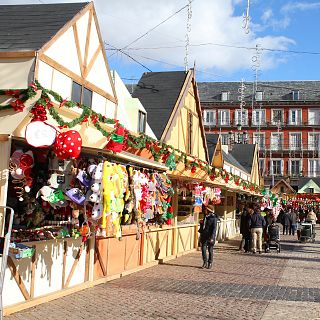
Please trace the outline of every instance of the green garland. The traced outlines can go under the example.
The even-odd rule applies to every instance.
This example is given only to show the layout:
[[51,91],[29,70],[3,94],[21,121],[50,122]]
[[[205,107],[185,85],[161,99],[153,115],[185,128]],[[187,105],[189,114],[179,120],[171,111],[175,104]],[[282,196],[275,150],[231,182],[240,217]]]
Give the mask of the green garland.
[[[109,124],[114,125],[118,123],[118,120],[109,118],[95,112],[90,108],[82,104],[67,100],[64,100],[57,92],[42,87],[39,82],[35,81],[26,89],[18,89],[0,90],[0,96],[8,96],[12,100],[9,104],[0,106],[0,111],[13,108],[16,112],[21,112],[25,107],[24,103],[28,100],[36,95],[38,90],[42,91],[41,97],[36,101],[35,105],[40,105],[44,106],[55,121],[56,121],[60,128],[72,128],[77,125],[81,124],[90,120],[98,131],[108,139],[116,130],[109,132],[102,128],[101,124]],[[176,164],[183,162],[186,168],[191,169],[193,173],[197,167],[206,172],[211,177],[220,177],[226,181],[234,181],[244,189],[249,189],[253,191],[262,193],[263,191],[259,186],[241,179],[239,176],[229,173],[223,169],[216,170],[215,168],[210,166],[208,162],[201,160],[194,156],[186,153],[165,143],[152,138],[141,132],[138,136],[132,134],[127,131],[125,142],[128,147],[139,150],[146,148],[150,151],[155,161],[159,161],[162,156],[164,164],[171,153],[177,155],[176,160]],[[82,109],[82,113],[71,121],[65,121],[54,107],[51,97],[59,103],[59,107],[74,108],[78,108]],[[169,161],[171,168],[172,166],[172,161]],[[190,162],[189,158],[193,159]]]

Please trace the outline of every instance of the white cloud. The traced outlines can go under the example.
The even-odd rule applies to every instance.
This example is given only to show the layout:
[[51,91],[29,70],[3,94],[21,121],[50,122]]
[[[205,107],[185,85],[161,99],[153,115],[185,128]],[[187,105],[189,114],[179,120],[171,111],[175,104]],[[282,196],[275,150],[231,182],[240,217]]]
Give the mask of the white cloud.
[[261,17],[261,20],[265,23],[269,21],[273,16],[273,13],[272,9],[268,8],[270,9],[266,9]]
[[286,12],[290,12],[298,10],[304,11],[309,10],[313,10],[320,9],[320,2],[307,3],[305,2],[290,2],[281,8],[281,11]]
[[[107,6],[103,6],[104,1],[95,0],[95,2],[105,38],[108,42],[118,47],[123,47],[184,5],[187,1],[180,1],[178,7],[176,1],[168,0],[155,1],[143,0],[137,0],[135,6],[130,6],[130,0],[122,0],[114,1]],[[251,47],[255,47],[257,41],[256,34],[252,31],[246,35],[242,27],[243,17],[234,15],[234,1],[230,0],[195,0],[192,5],[192,27],[190,37],[190,43],[194,44],[207,43],[212,43]],[[220,73],[237,71],[242,69],[251,68],[251,61],[252,51],[216,46],[190,47],[190,65],[195,60],[198,68],[208,70],[214,70]],[[167,46],[184,46],[184,41],[186,30],[186,9],[132,46],[136,48],[155,48]],[[143,56],[177,65],[183,66],[184,56],[184,48],[174,48],[176,49],[131,50],[127,52],[152,67],[152,62],[141,58]],[[259,39],[260,43],[267,43],[273,48],[288,48],[292,41],[285,37],[269,37]],[[277,63],[274,55],[266,52],[264,56],[268,59],[268,68]]]
[[[245,34],[243,27],[243,17],[235,15],[235,2],[240,4],[241,0],[195,0],[192,4],[192,17],[190,39],[190,44],[211,43],[233,45],[247,47],[254,47],[258,42],[264,46],[286,49],[294,42],[286,37],[268,35],[259,39],[255,33],[255,25],[251,22],[251,33]],[[104,39],[109,43],[121,49],[186,4],[188,0],[163,0],[159,1],[141,0],[119,0],[115,1],[95,0],[95,5]],[[172,69],[173,67],[162,65],[150,60],[144,60],[141,56],[163,61],[183,67],[184,59],[184,42],[186,31],[186,21],[187,13],[185,9],[145,37],[131,46],[137,48],[155,48],[167,46],[183,46],[172,49],[130,50],[126,51],[140,61],[147,65],[152,69],[163,70],[167,68]],[[190,47],[189,65],[196,61],[197,68],[216,73],[228,73],[251,68],[251,58],[254,52],[249,50],[207,45],[209,46],[194,46]],[[279,63],[278,56],[264,51],[263,58],[268,63],[262,64],[263,68],[271,68]],[[272,10],[264,15],[265,22],[272,19]],[[67,2],[58,0],[41,0],[46,3],[59,2]],[[21,3],[40,2],[38,1],[10,1],[10,3],[16,2]],[[135,63],[129,60],[120,57],[124,63]],[[247,1],[242,1],[244,10]],[[0,0],[0,4],[6,1]],[[106,53],[110,56],[110,50]],[[114,55],[113,59],[120,55]]]

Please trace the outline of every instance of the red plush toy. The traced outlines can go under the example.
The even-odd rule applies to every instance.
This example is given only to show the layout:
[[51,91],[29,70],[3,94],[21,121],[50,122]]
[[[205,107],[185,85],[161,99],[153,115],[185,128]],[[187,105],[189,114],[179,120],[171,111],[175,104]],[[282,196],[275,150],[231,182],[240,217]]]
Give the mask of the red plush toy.
[[78,158],[81,152],[82,142],[81,136],[78,132],[74,130],[70,130],[70,131],[63,132],[58,135],[55,142],[54,147],[54,152],[55,154],[58,158],[63,160],[67,158],[74,159]]
[[116,129],[114,133],[112,134],[110,139],[105,148],[106,149],[116,153],[116,152],[120,152],[123,150],[124,146],[126,133],[126,129],[121,125],[117,123],[116,122],[115,128],[116,126]]

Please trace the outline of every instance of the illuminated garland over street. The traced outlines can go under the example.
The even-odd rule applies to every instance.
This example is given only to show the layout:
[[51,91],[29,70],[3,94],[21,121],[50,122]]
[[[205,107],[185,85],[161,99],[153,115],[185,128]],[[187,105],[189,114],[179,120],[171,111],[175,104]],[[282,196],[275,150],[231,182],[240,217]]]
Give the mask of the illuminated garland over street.
[[[124,127],[115,119],[107,118],[84,105],[71,101],[63,99],[59,94],[51,90],[44,88],[36,81],[26,89],[16,90],[18,89],[0,90],[0,96],[6,96],[11,97],[10,103],[6,105],[0,105],[0,111],[3,110],[13,109],[17,112],[22,112],[25,107],[25,102],[35,96],[38,90],[42,91],[40,98],[35,103],[30,112],[33,114],[33,119],[38,119],[45,122],[47,111],[57,123],[60,129],[71,128],[84,123],[90,121],[100,133],[108,139],[119,139],[118,131],[119,127]],[[230,173],[223,169],[218,170],[210,166],[208,162],[204,161],[162,142],[152,138],[141,132],[138,136],[131,134],[128,130],[124,129],[124,136],[119,140],[124,146],[139,150],[144,148],[150,151],[155,161],[162,161],[171,170],[175,170],[178,163],[183,162],[186,169],[190,169],[191,173],[195,173],[198,168],[206,172],[211,180],[213,181],[217,178],[221,177],[227,185],[229,181],[234,181],[235,185],[240,186],[245,190],[264,193],[266,189],[262,189],[257,185],[244,180],[235,174]],[[55,109],[52,97],[59,105],[59,107],[74,108],[78,108],[82,109],[82,113],[71,121],[67,122],[59,114],[59,109]],[[105,124],[114,125],[115,129],[109,132],[102,128],[101,124]],[[188,158],[192,158],[191,162]]]

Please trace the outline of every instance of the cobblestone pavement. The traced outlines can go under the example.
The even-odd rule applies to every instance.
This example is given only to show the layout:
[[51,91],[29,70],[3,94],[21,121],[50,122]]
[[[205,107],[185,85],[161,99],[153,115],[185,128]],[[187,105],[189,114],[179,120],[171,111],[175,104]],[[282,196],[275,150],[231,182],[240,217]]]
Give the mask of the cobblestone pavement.
[[201,269],[201,252],[192,253],[166,263],[130,275],[26,310],[6,317],[5,320],[25,320],[48,319],[52,320],[77,319],[120,319],[223,319],[227,320],[238,319],[260,319],[264,320],[291,319],[320,319],[320,242],[303,244],[298,243],[293,236],[284,236],[282,240],[282,250],[279,254],[274,251],[267,254],[256,255],[243,253],[238,251],[239,240],[235,239],[215,246],[214,266],[212,270]]

